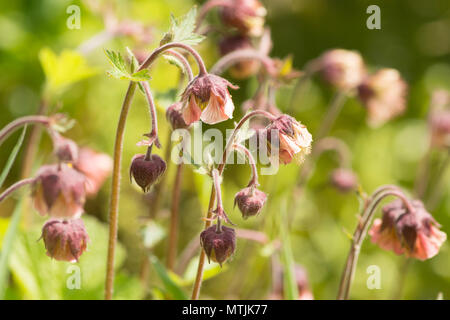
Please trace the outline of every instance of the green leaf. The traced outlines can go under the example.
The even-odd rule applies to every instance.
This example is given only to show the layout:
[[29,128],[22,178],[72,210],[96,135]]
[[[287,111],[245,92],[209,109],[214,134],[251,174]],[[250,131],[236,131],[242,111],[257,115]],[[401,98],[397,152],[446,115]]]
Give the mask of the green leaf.
[[178,42],[183,43],[189,45],[195,45],[201,42],[205,37],[201,35],[194,33],[195,29],[197,14],[197,8],[193,7],[187,14],[179,18],[175,18],[172,14],[171,17],[171,25],[169,30],[164,36],[160,43],[162,45],[171,42]]
[[165,289],[172,299],[179,300],[187,300],[188,298],[184,292],[172,279],[169,275],[165,268],[154,255],[149,258],[157,274],[163,283]]
[[[136,69],[136,63],[135,59],[130,50],[127,52],[132,55],[130,67],[129,69],[123,57],[120,52],[105,49],[104,51],[109,61],[113,67],[113,69],[108,71],[107,70],[107,74],[112,77],[123,80],[135,81],[136,82],[143,81],[147,81],[151,79],[148,69],[144,69],[136,72],[133,71]],[[132,70],[131,72],[128,70]]]
[[175,66],[180,69],[182,73],[186,74],[187,73],[185,68],[181,61],[172,55],[171,55],[166,54],[162,56],[170,63],[170,64]]
[[[198,255],[190,261],[183,276],[183,285],[189,285],[194,283],[196,276],[199,259]],[[206,262],[204,266],[203,281],[207,280],[214,277],[227,270],[229,268],[226,264],[222,267],[217,263],[213,262],[213,263]]]
[[22,197],[17,204],[12,214],[8,228],[4,238],[2,242],[2,246],[0,254],[0,300],[4,300],[3,299],[6,288],[7,279],[8,273],[8,264],[11,251],[18,228],[20,220],[22,209],[23,201]]
[[85,79],[94,75],[98,72],[98,70],[89,66],[88,65],[85,59],[82,55],[75,51],[64,49],[58,56],[50,48],[42,48],[39,53],[39,59],[43,69],[46,79],[46,94],[57,94],[68,88],[68,86],[78,81]]
[[291,245],[291,241],[286,221],[288,221],[287,216],[287,199],[283,197],[280,210],[281,215],[280,226],[280,234],[282,241],[282,250],[281,254],[282,258],[283,270],[284,275],[283,280],[284,295],[287,300],[298,300],[298,289],[297,282],[295,277],[294,266],[295,268]]
[[8,158],[7,162],[0,176],[0,188],[1,188],[14,162],[22,144],[25,136],[26,130],[26,126],[25,126],[22,131],[22,132],[9,157]]

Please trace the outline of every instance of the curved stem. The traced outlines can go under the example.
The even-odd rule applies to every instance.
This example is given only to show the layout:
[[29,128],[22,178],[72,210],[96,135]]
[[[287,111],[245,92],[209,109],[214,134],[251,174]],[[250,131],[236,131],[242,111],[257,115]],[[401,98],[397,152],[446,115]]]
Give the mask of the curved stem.
[[175,42],[171,43],[168,43],[159,47],[153,51],[147,59],[143,63],[138,70],[142,70],[149,67],[156,59],[160,54],[172,48],[179,48],[184,50],[188,52],[193,56],[197,63],[199,68],[199,75],[207,74],[207,70],[205,65],[201,57],[197,51],[190,46],[180,43]]
[[149,109],[149,111],[151,118],[151,131],[149,134],[145,134],[150,138],[149,144],[150,146],[154,143],[159,148],[161,148],[160,141],[159,143],[158,131],[157,116],[156,109],[154,101],[148,82],[144,81],[145,82],[139,82],[141,83],[144,90]]
[[35,115],[31,116],[27,116],[19,118],[13,121],[8,124],[1,130],[0,131],[0,144],[11,134],[18,129],[27,124],[33,123],[36,124],[41,124],[47,126],[49,125],[51,120],[49,117],[45,116],[38,115]]
[[183,167],[183,163],[177,164],[177,169],[175,179],[172,195],[172,199],[170,221],[170,228],[168,245],[167,266],[168,270],[173,270],[175,262],[177,249],[178,229],[179,204],[180,202],[181,187]]
[[118,224],[118,212],[120,183],[120,173],[122,158],[123,141],[125,128],[126,120],[135,90],[137,83],[135,82],[130,82],[122,107],[117,128],[114,150],[114,161],[112,177],[112,186],[110,202],[109,219],[109,237],[107,261],[107,267],[105,289],[105,300],[111,300],[113,295],[114,275],[114,263]]
[[20,188],[26,185],[34,183],[36,180],[36,178],[27,178],[29,179],[24,179],[19,181],[12,185],[8,188],[2,193],[0,195],[0,202],[1,202],[15,191]]
[[[255,110],[245,115],[239,122],[236,126],[226,145],[222,159],[222,163],[218,167],[219,174],[222,175],[226,163],[226,159],[229,151],[234,141],[236,135],[238,131],[244,123],[253,117],[258,115],[266,117],[272,121],[276,119],[276,117],[270,113],[266,111],[260,110]],[[196,277],[193,288],[192,297],[191,295],[192,300],[198,300],[203,277],[204,265],[206,256],[205,252],[201,249],[199,260]],[[204,230],[211,226],[211,222],[212,210],[214,205],[216,194],[215,188],[216,187],[212,186],[205,222]]]
[[348,300],[350,289],[354,276],[359,256],[361,246],[364,240],[378,205],[386,196],[396,196],[402,200],[407,210],[410,212],[415,211],[406,197],[400,190],[394,190],[388,185],[384,191],[378,191],[371,197],[369,202],[365,205],[364,211],[354,233],[351,247],[347,259],[346,265],[342,275],[337,298],[339,300]]
[[258,176],[256,164],[255,160],[249,149],[248,149],[244,146],[240,144],[235,144],[234,143],[233,148],[240,151],[244,153],[248,160],[252,170],[252,176],[248,186],[253,186],[251,185],[257,186],[259,185],[258,180]]
[[193,74],[192,69],[187,59],[181,54],[174,50],[167,50],[166,53],[167,54],[171,55],[177,59],[183,66],[186,73],[188,77],[188,80],[189,82],[193,80]]
[[217,63],[211,68],[210,73],[220,75],[228,68],[235,64],[244,60],[256,60],[260,61],[265,68],[269,74],[273,73],[274,67],[273,63],[271,58],[255,49],[242,49],[233,51],[225,55],[217,61]]

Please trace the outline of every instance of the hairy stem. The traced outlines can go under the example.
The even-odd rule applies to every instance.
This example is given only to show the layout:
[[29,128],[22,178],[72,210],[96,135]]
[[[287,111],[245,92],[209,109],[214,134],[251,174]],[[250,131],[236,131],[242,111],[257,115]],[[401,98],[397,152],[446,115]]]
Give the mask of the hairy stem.
[[110,202],[109,219],[109,237],[107,263],[107,267],[105,289],[105,300],[111,300],[113,295],[114,275],[114,262],[117,237],[118,223],[118,213],[120,184],[120,173],[122,158],[123,141],[127,116],[131,105],[132,100],[137,84],[137,83],[131,81],[127,90],[120,114],[116,135],[114,150],[114,155],[113,157],[114,161],[112,177],[112,186]]
[[409,212],[413,212],[414,210],[409,201],[401,191],[392,189],[392,186],[387,186],[378,189],[371,197],[365,205],[363,213],[354,233],[352,243],[341,279],[337,299],[340,300],[348,300],[350,289],[355,273],[361,247],[379,203],[387,196],[395,196],[401,199]]
[[[236,126],[226,145],[223,155],[222,159],[222,163],[219,164],[218,169],[219,174],[222,175],[223,171],[225,167],[227,155],[234,142],[237,133],[244,123],[253,117],[258,115],[263,116],[272,121],[277,118],[270,113],[266,111],[260,110],[255,110],[245,115],[239,122]],[[203,277],[204,265],[206,260],[206,256],[205,252],[201,249],[197,271],[196,278],[194,282],[193,290],[191,298],[193,300],[198,300]],[[211,189],[209,203],[206,215],[204,230],[211,226],[211,222],[212,212],[215,200],[216,194],[214,184]]]
[[8,124],[1,130],[0,131],[0,144],[14,132],[18,129],[22,127],[27,124],[41,124],[47,127],[50,123],[50,118],[46,116],[36,115],[32,115],[34,116],[27,116],[19,118],[13,121]]
[[0,195],[0,202],[1,202],[9,196],[15,191],[20,188],[26,185],[28,185],[34,183],[36,180],[36,178],[28,178],[19,181],[12,185],[8,188],[2,193]]
[[210,73],[220,75],[228,68],[239,62],[247,60],[256,60],[260,61],[270,75],[272,72],[273,74],[274,66],[271,58],[255,49],[242,49],[233,51],[225,55],[221,58],[217,62],[210,70]]
[[158,135],[158,129],[157,116],[156,109],[154,101],[148,82],[144,81],[145,82],[141,82],[141,84],[144,89],[145,94],[149,109],[149,111],[151,118],[151,132],[147,135],[150,139],[149,143],[151,147],[153,143],[157,146],[155,147],[161,148]]

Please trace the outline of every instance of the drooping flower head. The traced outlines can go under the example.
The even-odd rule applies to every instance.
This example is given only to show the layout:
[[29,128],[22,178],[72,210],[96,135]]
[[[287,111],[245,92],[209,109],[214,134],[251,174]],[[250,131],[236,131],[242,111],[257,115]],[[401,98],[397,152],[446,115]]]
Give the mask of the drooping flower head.
[[47,165],[40,168],[37,174],[36,182],[34,183],[33,200],[34,206],[41,215],[49,214],[52,218],[63,218],[70,219],[79,218],[83,211],[83,207],[85,202],[85,177],[71,166],[64,164],[59,165]]
[[268,150],[278,152],[279,159],[284,164],[291,163],[294,158],[299,162],[303,161],[304,157],[311,152],[312,135],[308,131],[306,127],[288,115],[281,115],[273,121],[270,125],[266,127]]
[[132,162],[130,168],[130,181],[132,176],[136,183],[142,188],[143,192],[147,192],[153,184],[157,182],[164,173],[166,169],[166,163],[162,158],[155,154],[151,154],[148,160],[144,154],[138,154],[133,157]]
[[339,89],[347,90],[355,88],[359,85],[365,76],[366,70],[363,60],[359,52],[341,49],[334,49],[326,52],[315,61],[315,67],[325,81]]
[[223,78],[212,74],[204,74],[196,77],[189,83],[182,95],[182,104],[183,102],[182,112],[184,121],[188,125],[201,119],[204,122],[208,124],[214,124],[229,119],[233,117],[234,106],[228,88],[236,89],[238,88]]
[[166,118],[170,124],[173,130],[180,129],[185,129],[189,127],[185,122],[183,118],[182,111],[181,113],[182,106],[181,102],[177,102],[168,107],[166,111]]
[[[221,55],[223,56],[231,52],[238,50],[249,49],[254,49],[250,38],[242,35],[233,35],[225,38],[220,42],[219,46]],[[258,70],[260,66],[260,63],[254,59],[249,59],[247,60],[239,61],[230,68],[230,73],[234,78],[239,79],[244,79],[249,77],[255,74]]]
[[397,70],[385,68],[378,71],[374,74],[368,77],[359,85],[358,90],[359,97],[366,108],[368,113],[368,121],[371,126],[379,126],[391,119],[403,113],[406,109],[406,105],[407,85]]
[[45,224],[42,229],[42,234],[41,238],[43,239],[48,256],[56,260],[61,261],[76,262],[86,249],[89,238],[83,222],[81,219],[72,219],[68,220],[50,219]]
[[85,175],[86,179],[86,195],[95,195],[99,190],[107,178],[110,174],[112,170],[113,162],[110,156],[104,153],[99,153],[89,148],[85,147],[79,150],[79,154],[78,161],[73,165],[76,169]]
[[222,225],[219,231],[215,225],[214,225],[204,230],[200,235],[200,243],[207,256],[209,261],[211,260],[217,262],[221,265],[234,253],[236,245],[236,241],[235,230],[231,228]]
[[330,179],[331,180],[331,184],[340,191],[343,192],[347,192],[352,191],[356,189],[358,184],[358,179],[354,172],[348,169],[343,168],[339,168],[332,171]]
[[263,34],[264,30],[265,17],[267,12],[263,5],[257,0],[230,0],[228,5],[223,7],[221,11],[221,17],[224,24],[237,28],[242,34],[255,37],[259,37]]
[[409,212],[401,200],[396,200],[383,207],[383,215],[382,220],[376,218],[369,233],[372,237],[372,241],[384,249],[393,251],[397,254],[401,254],[421,260],[425,260],[431,258],[437,254],[441,246],[446,239],[446,234],[438,229],[440,226],[426,210],[422,202],[418,200],[411,201],[411,204],[414,209],[414,212]]
[[263,192],[259,190],[254,186],[250,186],[245,188],[238,192],[235,196],[234,204],[237,205],[242,214],[243,218],[246,219],[251,216],[255,216],[255,215],[259,214],[265,203],[268,196]]

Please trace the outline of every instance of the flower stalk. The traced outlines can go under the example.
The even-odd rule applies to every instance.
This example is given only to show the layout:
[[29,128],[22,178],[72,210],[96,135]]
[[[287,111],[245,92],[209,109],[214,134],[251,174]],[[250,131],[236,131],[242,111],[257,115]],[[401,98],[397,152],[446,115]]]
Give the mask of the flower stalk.
[[8,188],[2,193],[0,195],[0,202],[1,202],[9,196],[15,191],[20,188],[27,185],[32,184],[36,181],[36,178],[26,178],[28,179],[23,179],[15,183]]

